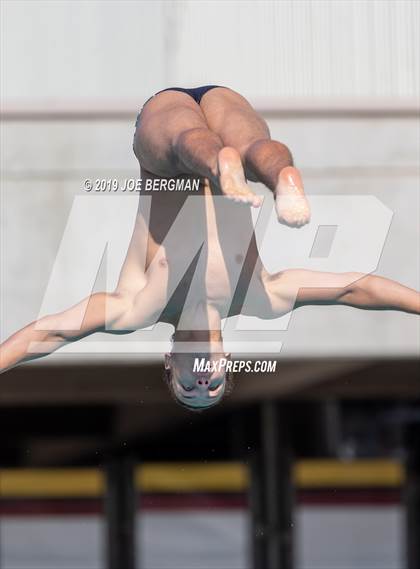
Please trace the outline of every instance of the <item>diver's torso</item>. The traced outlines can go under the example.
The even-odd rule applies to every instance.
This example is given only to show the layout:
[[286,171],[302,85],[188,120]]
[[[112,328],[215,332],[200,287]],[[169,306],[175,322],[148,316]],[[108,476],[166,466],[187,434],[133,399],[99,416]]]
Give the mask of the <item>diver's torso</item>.
[[[263,271],[256,245],[250,206],[235,203],[222,196],[212,196],[207,179],[200,181],[199,191],[157,191],[141,194],[135,236],[139,249],[145,250],[145,266],[148,284],[153,284],[167,300],[160,321],[173,321],[187,301],[190,305],[204,301],[216,305],[222,317],[235,314],[240,311],[253,274],[258,281]],[[166,286],[165,295],[161,289]]]

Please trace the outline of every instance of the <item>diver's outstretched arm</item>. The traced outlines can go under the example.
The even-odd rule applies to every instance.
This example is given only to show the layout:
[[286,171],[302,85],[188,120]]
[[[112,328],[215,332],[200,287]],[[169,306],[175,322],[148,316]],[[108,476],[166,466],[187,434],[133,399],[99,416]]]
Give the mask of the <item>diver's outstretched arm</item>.
[[53,352],[69,342],[75,341],[99,331],[107,331],[112,332],[121,331],[119,323],[129,309],[131,299],[118,293],[95,293],[78,304],[63,312],[41,318],[20,330],[7,339],[0,347],[0,372],[3,372],[21,363],[41,357]]
[[331,273],[297,269],[285,271],[269,277],[267,283],[267,287],[274,311],[282,314],[293,308],[308,305],[334,304],[339,305],[345,305],[368,310],[393,310],[420,315],[420,293],[397,282],[390,279],[369,274],[357,273]]

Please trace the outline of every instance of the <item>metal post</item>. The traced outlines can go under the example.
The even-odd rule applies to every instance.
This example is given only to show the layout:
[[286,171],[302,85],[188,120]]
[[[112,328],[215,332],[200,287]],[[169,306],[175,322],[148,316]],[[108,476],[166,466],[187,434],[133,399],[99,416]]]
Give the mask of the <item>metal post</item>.
[[321,402],[323,413],[323,436],[325,448],[324,453],[329,457],[337,457],[339,453],[342,436],[341,411],[339,402],[336,400],[328,400],[322,403]]
[[407,443],[408,459],[406,465],[406,480],[404,492],[406,515],[406,539],[407,569],[419,569],[420,565],[420,542],[419,538],[420,534],[420,425],[418,424],[408,424],[407,428],[408,432]]
[[260,452],[256,454],[252,463],[250,500],[253,524],[253,557],[254,569],[293,569],[293,514],[294,492],[292,477],[292,464],[291,447],[289,438],[290,432],[286,413],[280,412],[277,402],[268,401],[263,403],[261,407],[261,426],[260,431],[261,439]]
[[289,439],[289,431],[286,416],[279,417],[278,403],[271,401],[263,402],[262,414],[263,455],[266,511],[266,549],[267,569],[293,569],[293,544],[292,540],[293,526],[293,489],[291,469],[291,459]]
[[106,480],[105,508],[107,528],[107,569],[135,569],[136,565],[135,558],[135,529],[137,496],[135,487],[134,472],[134,461],[126,458],[114,458],[105,464]]
[[251,517],[251,530],[252,534],[251,538],[252,550],[251,552],[253,569],[267,569],[265,541],[265,502],[262,460],[261,453],[255,452],[252,457],[250,463],[250,476],[249,499],[249,505]]

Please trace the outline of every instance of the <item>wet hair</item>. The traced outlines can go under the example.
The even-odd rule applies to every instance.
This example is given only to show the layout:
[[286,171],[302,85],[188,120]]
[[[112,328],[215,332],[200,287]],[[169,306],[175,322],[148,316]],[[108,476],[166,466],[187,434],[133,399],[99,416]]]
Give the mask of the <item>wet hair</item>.
[[[198,406],[189,405],[183,401],[179,399],[176,393],[173,385],[172,376],[171,370],[164,368],[164,380],[167,385],[169,389],[170,394],[177,404],[186,409],[193,412],[200,413],[211,407],[215,406],[220,400],[220,398],[212,404],[207,406],[197,407]],[[233,390],[234,386],[233,376],[233,372],[229,371],[225,373],[225,386],[224,390],[223,397],[230,395]]]

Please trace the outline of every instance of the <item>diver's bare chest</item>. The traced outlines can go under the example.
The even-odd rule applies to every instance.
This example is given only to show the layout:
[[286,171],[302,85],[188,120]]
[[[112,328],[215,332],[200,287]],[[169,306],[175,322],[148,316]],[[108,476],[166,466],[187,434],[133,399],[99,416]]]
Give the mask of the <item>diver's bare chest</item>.
[[[144,215],[143,229],[142,233],[147,233],[141,241],[147,241],[146,268],[148,281],[153,281],[157,287],[167,286],[169,296],[175,284],[174,279],[181,285],[189,286],[194,281],[197,294],[217,303],[230,303],[245,265],[255,266],[259,259],[256,245],[251,213],[249,207],[240,206],[223,197],[210,195],[206,186],[203,194],[191,198],[169,195],[164,200],[162,194],[152,198],[148,215]],[[187,269],[195,262],[195,269],[184,279]]]

